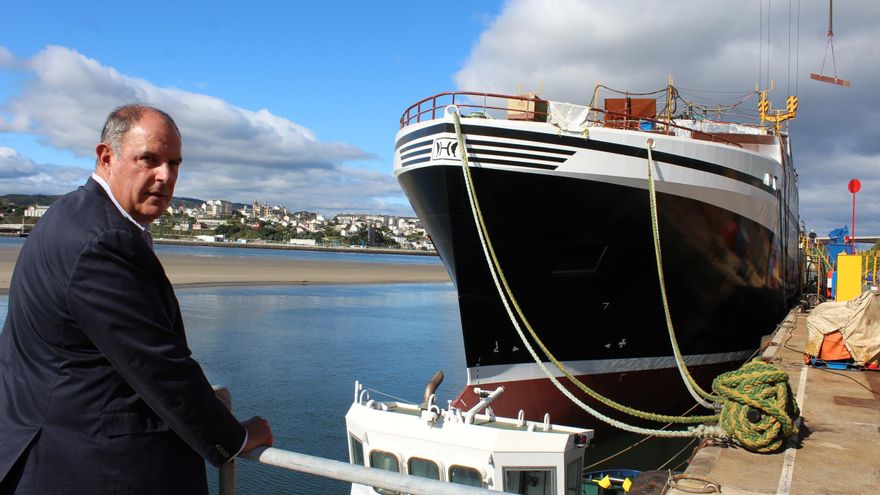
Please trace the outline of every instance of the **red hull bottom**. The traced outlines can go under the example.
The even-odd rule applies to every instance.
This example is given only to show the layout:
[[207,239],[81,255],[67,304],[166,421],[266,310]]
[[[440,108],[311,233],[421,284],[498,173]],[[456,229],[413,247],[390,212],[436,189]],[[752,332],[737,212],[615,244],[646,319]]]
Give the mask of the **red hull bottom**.
[[[499,382],[483,381],[469,384],[453,402],[453,406],[467,411],[480,401],[473,391],[477,387],[490,391],[502,385],[506,391],[490,405],[496,415],[516,418],[520,410],[524,411],[526,419],[534,421],[543,421],[545,413],[549,413],[551,423],[589,428],[596,430],[595,441],[620,435],[623,431],[609,425],[594,417],[563,395],[548,378],[527,380]],[[600,394],[626,406],[649,412],[677,415],[684,414],[696,403],[685,388],[678,370],[674,368],[652,370],[577,376],[579,380]],[[559,381],[584,403],[604,414],[626,423],[646,427],[660,428],[662,424],[646,422],[611,409],[590,398],[564,376]],[[710,390],[711,382],[718,374],[737,368],[739,364],[730,362],[690,367],[689,371],[704,390]],[[707,414],[706,410],[698,406],[688,415]]]

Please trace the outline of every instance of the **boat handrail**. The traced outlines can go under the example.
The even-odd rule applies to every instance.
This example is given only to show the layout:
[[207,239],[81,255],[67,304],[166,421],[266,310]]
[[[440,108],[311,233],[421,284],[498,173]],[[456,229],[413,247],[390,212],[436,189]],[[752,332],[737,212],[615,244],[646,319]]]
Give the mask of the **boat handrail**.
[[477,413],[483,409],[500,396],[504,391],[504,387],[501,386],[492,391],[481,391],[478,387],[473,390],[478,396],[482,397],[481,401],[479,402],[466,413],[464,420],[465,424],[472,424]]
[[[249,460],[285,469],[347,482],[362,484],[395,492],[416,495],[447,494],[452,495],[489,495],[498,493],[487,489],[458,484],[357,465],[330,459],[268,447],[258,447],[241,457]],[[234,495],[235,491],[224,491],[221,488],[220,495]]]
[[[549,101],[537,97],[463,91],[452,91],[439,93],[421,100],[413,104],[404,111],[400,119],[400,129],[427,120],[433,120],[444,115],[444,109],[450,105],[455,105],[462,109],[477,109],[483,114],[490,110],[507,112],[513,110],[508,106],[497,106],[489,104],[489,99],[502,99],[508,101],[519,101],[529,103],[545,103]],[[627,128],[630,123],[649,122],[666,130],[653,130],[644,132],[672,135],[671,128],[680,129],[690,134],[693,139],[698,135],[711,142],[719,142],[737,147],[744,148],[741,144],[713,133],[705,132],[676,124],[671,121],[645,117],[632,114],[609,111],[597,108],[590,108],[590,112],[604,115],[602,119],[594,118],[589,121],[598,127],[619,128]],[[536,104],[534,108],[513,111],[544,117],[545,121],[550,111],[540,110]],[[483,104],[469,103],[467,98],[483,97]],[[614,120],[606,118],[611,116]],[[611,124],[605,123],[610,120]]]
[[[285,469],[347,482],[356,483],[397,492],[418,495],[444,494],[455,495],[488,495],[497,493],[487,489],[452,483],[352,464],[345,462],[269,447],[262,446],[237,456],[239,458]],[[235,458],[219,468],[220,478],[219,491],[220,495],[236,495],[235,478]],[[214,390],[220,400],[231,410],[231,393],[224,387],[215,385]]]

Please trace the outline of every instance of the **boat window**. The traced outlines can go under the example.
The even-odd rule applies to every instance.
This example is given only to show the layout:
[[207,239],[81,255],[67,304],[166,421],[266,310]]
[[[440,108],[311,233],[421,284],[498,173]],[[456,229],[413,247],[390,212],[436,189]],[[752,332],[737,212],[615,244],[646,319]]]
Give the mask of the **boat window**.
[[375,450],[370,453],[370,466],[374,468],[395,472],[399,472],[399,465],[396,455],[386,452]]
[[[375,450],[370,452],[370,467],[400,473],[399,466],[397,457],[393,454],[386,452]],[[399,492],[373,487],[376,492],[383,495],[399,495]]]
[[453,483],[479,487],[482,487],[482,477],[479,471],[473,468],[458,465],[454,465],[449,468],[449,481]]
[[552,468],[536,469],[504,469],[504,491],[510,493],[514,493],[526,495],[552,495],[554,492],[554,474]]
[[408,460],[408,471],[410,475],[428,478],[438,480],[440,480],[440,473],[439,466],[434,462],[430,460],[415,457]]
[[361,441],[354,436],[350,436],[350,463],[363,466],[364,464],[364,456],[363,445]]
[[577,458],[569,463],[566,468],[566,495],[581,495],[581,484],[582,480],[581,471],[581,462],[582,458]]

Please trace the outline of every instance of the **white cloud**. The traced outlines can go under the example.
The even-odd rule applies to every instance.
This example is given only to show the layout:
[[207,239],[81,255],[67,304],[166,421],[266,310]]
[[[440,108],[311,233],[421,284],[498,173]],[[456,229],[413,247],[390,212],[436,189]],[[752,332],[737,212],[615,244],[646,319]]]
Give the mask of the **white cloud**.
[[[663,88],[670,73],[679,87],[711,90],[749,92],[760,78],[767,82],[767,2],[680,0],[673,2],[607,2],[596,0],[511,0],[485,31],[454,80],[460,90],[515,93],[521,83],[523,90],[544,89],[543,98],[587,104],[597,80],[610,87],[639,92]],[[802,191],[801,216],[811,228],[824,235],[828,229],[850,223],[848,179],[859,176],[864,186],[858,197],[860,231],[880,234],[880,110],[880,59],[869,55],[880,41],[874,20],[880,17],[880,3],[839,4],[834,12],[835,50],[838,76],[854,82],[849,89],[809,80],[809,72],[819,72],[826,49],[827,2],[801,2],[800,27],[793,23],[789,32],[789,5],[770,1],[770,75],[777,89],[770,97],[776,107],[783,107],[788,90],[800,96],[799,115],[790,129]],[[825,64],[825,74],[834,73],[830,53]],[[791,20],[797,20],[797,10],[791,11]],[[759,28],[761,17],[765,22],[763,31]],[[725,95],[705,93],[720,98]]]
[[36,170],[36,166],[32,161],[25,158],[18,154],[16,150],[4,147],[0,149],[0,179],[15,178],[30,175]]
[[0,68],[10,68],[14,66],[15,58],[12,54],[6,47],[0,46]]
[[[333,209],[338,205],[354,210],[371,210],[382,205],[389,194],[402,194],[391,175],[368,172],[345,163],[349,161],[375,159],[371,155],[348,144],[322,141],[309,129],[265,109],[254,111],[241,108],[213,96],[157,86],[145,80],[126,75],[66,47],[49,46],[28,60],[19,62],[31,76],[23,80],[23,89],[0,106],[0,131],[33,134],[44,145],[71,152],[78,157],[92,157],[106,115],[115,107],[129,102],[142,102],[165,110],[175,118],[183,136],[184,162],[176,194],[207,199],[218,198],[247,203],[255,198],[293,208]],[[19,192],[15,186],[2,188],[8,192]]]
[[0,147],[0,191],[28,194],[34,193],[49,194],[59,194],[67,192],[82,184],[90,172],[81,168],[38,164],[20,154],[12,148]]

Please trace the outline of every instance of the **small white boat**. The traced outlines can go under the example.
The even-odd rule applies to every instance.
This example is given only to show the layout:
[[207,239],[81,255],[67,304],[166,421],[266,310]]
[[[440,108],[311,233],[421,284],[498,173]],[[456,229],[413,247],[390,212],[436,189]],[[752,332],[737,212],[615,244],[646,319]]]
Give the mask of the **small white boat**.
[[[473,390],[482,400],[467,411],[449,406],[442,410],[435,402],[434,390],[442,379],[442,373],[438,372],[426,388],[424,401],[420,405],[374,400],[362,385],[356,381],[354,401],[346,416],[346,423],[351,463],[405,474],[511,493],[562,495],[581,492],[583,460],[585,449],[593,437],[593,430],[551,424],[548,414],[542,422],[525,421],[522,411],[518,419],[495,416],[489,405],[503,393],[503,386],[493,390]],[[353,483],[351,494],[386,494],[385,490]]]

